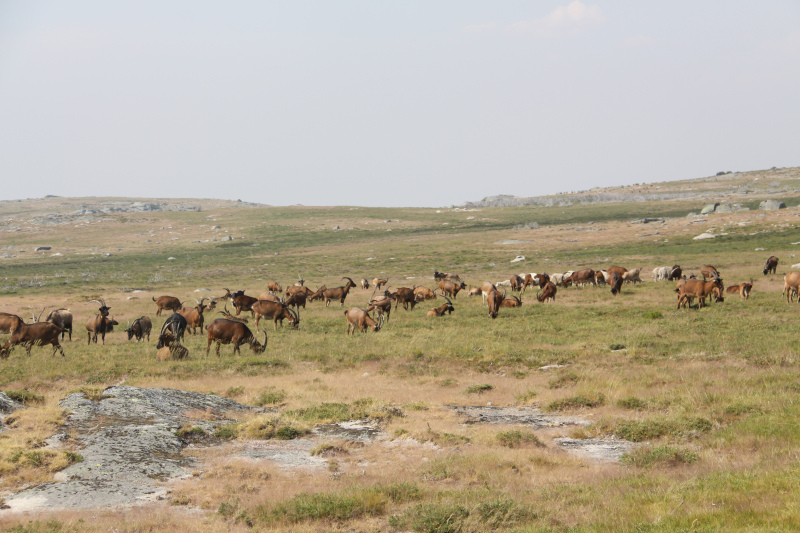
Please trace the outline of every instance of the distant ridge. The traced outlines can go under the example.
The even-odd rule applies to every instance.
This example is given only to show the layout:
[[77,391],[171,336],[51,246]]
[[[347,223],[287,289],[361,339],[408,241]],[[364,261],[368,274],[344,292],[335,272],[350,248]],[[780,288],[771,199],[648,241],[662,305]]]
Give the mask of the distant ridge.
[[469,201],[459,206],[464,208],[487,207],[505,207],[530,205],[546,207],[582,204],[645,202],[679,199],[746,198],[800,194],[800,167],[789,167],[745,172],[727,172],[709,177],[686,180],[591,189],[586,191],[575,191],[542,196],[522,197],[511,195],[497,195],[486,197],[479,201]]

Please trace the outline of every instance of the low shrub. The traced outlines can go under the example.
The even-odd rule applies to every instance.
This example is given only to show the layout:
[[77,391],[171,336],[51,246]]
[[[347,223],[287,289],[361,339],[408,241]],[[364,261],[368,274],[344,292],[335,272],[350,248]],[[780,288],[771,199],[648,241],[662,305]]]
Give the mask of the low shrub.
[[587,394],[583,394],[557,400],[552,402],[547,405],[547,409],[551,411],[559,411],[571,409],[575,409],[589,407],[597,407],[603,405],[605,402],[605,396],[601,393],[591,393]]
[[481,394],[493,390],[494,388],[491,384],[478,384],[470,386],[465,389],[464,394],[470,395],[473,394]]
[[662,465],[672,466],[687,465],[695,462],[700,458],[696,452],[681,449],[669,446],[658,446],[654,447],[646,447],[637,449],[630,453],[623,455],[621,460],[623,464],[644,468]]

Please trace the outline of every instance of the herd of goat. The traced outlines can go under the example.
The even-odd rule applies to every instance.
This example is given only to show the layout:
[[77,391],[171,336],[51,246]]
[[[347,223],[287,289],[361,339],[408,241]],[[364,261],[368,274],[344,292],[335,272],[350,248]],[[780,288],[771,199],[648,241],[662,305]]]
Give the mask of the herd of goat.
[[[213,343],[218,357],[221,344],[232,344],[234,353],[240,353],[240,346],[247,344],[256,353],[263,353],[267,345],[267,333],[265,327],[263,343],[259,341],[247,325],[248,320],[240,315],[247,312],[255,319],[255,329],[258,333],[261,319],[272,319],[275,330],[286,319],[291,327],[297,327],[300,321],[299,308],[306,308],[306,302],[324,301],[327,308],[332,300],[343,306],[349,292],[358,285],[349,277],[343,277],[344,286],[328,288],[324,285],[313,291],[307,287],[301,275],[299,280],[284,290],[277,282],[270,281],[265,292],[256,297],[246,295],[244,290],[232,292],[227,288],[224,295],[214,298],[193,299],[197,306],[187,306],[174,296],[162,296],[153,300],[157,307],[156,316],[161,316],[163,310],[171,311],[160,331],[157,344],[159,359],[179,359],[188,355],[188,350],[180,343],[188,329],[192,335],[207,330],[207,357]],[[496,318],[501,308],[522,306],[521,296],[529,286],[539,288],[536,297],[539,302],[554,302],[559,287],[608,284],[613,295],[619,294],[624,283],[641,283],[640,270],[613,266],[603,270],[586,269],[561,273],[524,273],[496,283],[487,282],[469,289],[457,274],[434,271],[438,286],[433,289],[421,286],[401,287],[392,292],[387,289],[389,279],[360,280],[361,289],[373,289],[367,308],[352,307],[344,312],[348,335],[357,331],[379,331],[389,319],[393,306],[411,310],[423,301],[437,299],[437,289],[446,303],[428,310],[427,317],[441,317],[456,310],[452,302],[463,289],[471,296],[481,296],[491,318]],[[29,357],[33,346],[53,345],[53,355],[58,352],[65,355],[59,341],[67,335],[72,340],[72,313],[67,309],[55,309],[42,321],[44,310],[28,324],[18,315],[0,312],[0,333],[11,333],[10,337],[0,349],[0,358],[8,358],[14,346],[24,346]],[[746,301],[752,288],[752,281],[725,288],[717,268],[707,265],[700,269],[701,279],[693,275],[687,277],[679,265],[658,267],[653,270],[653,281],[676,281],[677,309],[691,305],[694,299],[698,300],[697,308],[703,308],[708,297],[717,302],[723,301],[723,293],[738,294]],[[118,323],[110,314],[110,307],[102,300],[90,300],[99,304],[98,313],[90,317],[85,324],[88,343],[104,342],[106,333],[110,333]],[[128,340],[149,341],[153,323],[149,317],[143,316],[127,323]],[[784,293],[789,303],[800,291],[800,272],[790,272],[784,276]],[[215,319],[205,326],[205,311],[217,309],[218,305],[223,305],[222,318]],[[779,258],[771,256],[764,265],[763,274],[776,273]],[[227,303],[233,305],[234,313],[228,311]],[[508,295],[509,290],[519,295]]]

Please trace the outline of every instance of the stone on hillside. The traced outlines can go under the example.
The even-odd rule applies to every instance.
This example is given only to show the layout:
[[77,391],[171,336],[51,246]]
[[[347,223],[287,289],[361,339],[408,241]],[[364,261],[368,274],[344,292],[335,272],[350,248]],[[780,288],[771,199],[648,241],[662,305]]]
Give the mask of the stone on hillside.
[[729,213],[733,212],[733,208],[729,205],[725,204],[721,205],[720,205],[715,209],[715,213]]
[[229,235],[224,237],[223,237],[219,240],[224,241],[232,241],[233,239],[233,237]]
[[785,203],[780,201],[774,200],[764,200],[759,205],[759,210],[777,210],[786,208]]
[[709,204],[704,207],[699,214],[703,215],[715,212],[716,208],[721,204],[718,203],[712,203],[714,204]]
[[514,259],[510,261],[513,263],[523,261],[526,259],[525,256],[519,255]]
[[20,408],[24,407],[24,405],[12,399],[4,393],[0,391],[0,414],[9,414]]
[[715,238],[715,235],[707,232],[699,235],[693,238],[693,240],[698,240],[711,239]]
[[38,252],[39,251],[47,251],[51,250],[51,247],[49,246],[38,246],[40,247],[36,247],[34,251]]

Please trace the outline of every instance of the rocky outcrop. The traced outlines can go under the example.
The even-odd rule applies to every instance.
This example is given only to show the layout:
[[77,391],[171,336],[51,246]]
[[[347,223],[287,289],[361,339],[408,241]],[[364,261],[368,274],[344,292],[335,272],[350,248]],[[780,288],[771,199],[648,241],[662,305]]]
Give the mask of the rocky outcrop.
[[[58,404],[70,413],[63,433],[50,440],[55,446],[67,439],[73,439],[83,460],[58,473],[56,482],[44,484],[8,497],[5,501],[11,510],[111,508],[148,502],[164,494],[165,490],[158,482],[190,474],[191,460],[180,454],[186,443],[175,432],[184,425],[197,426],[212,434],[218,424],[231,422],[226,417],[226,413],[248,411],[256,408],[213,395],[169,389],[146,389],[124,386],[107,388],[99,401],[92,401],[82,393],[72,394]],[[202,418],[193,417],[192,413],[202,413]]]

